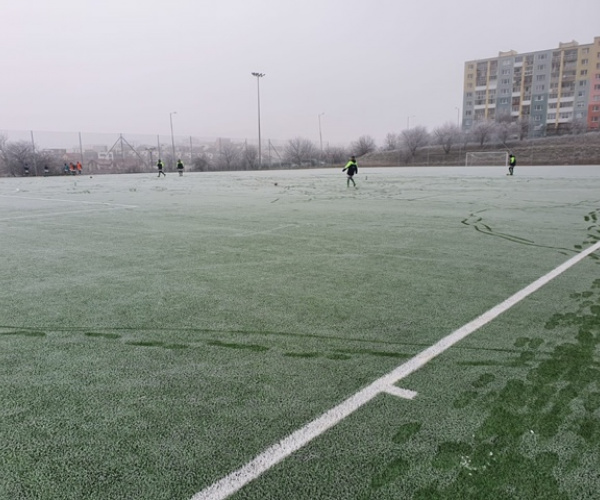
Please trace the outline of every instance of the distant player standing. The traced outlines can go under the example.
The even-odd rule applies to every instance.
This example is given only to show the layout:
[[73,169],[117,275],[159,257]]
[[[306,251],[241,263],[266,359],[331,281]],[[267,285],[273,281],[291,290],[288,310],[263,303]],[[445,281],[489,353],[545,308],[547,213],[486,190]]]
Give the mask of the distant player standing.
[[359,172],[358,171],[357,163],[354,155],[350,159],[344,168],[343,167],[342,172],[346,171],[347,173],[347,187],[349,187],[351,181],[354,187],[356,187],[356,184],[353,178],[354,173],[355,174]]
[[164,165],[161,159],[159,157],[157,164],[158,172],[158,176],[159,178],[161,174],[166,177],[166,175],[164,171],[163,170]]
[[181,176],[183,175],[184,165],[181,159],[178,159],[177,165],[177,169],[179,173],[179,176]]
[[516,158],[514,154],[510,152],[509,157],[509,175],[513,176],[513,172],[515,165],[516,167]]

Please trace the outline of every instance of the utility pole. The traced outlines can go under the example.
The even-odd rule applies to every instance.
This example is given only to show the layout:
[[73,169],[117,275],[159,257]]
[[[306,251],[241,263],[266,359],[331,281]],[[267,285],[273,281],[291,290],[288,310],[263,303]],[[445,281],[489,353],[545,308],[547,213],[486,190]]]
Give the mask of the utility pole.
[[177,114],[176,110],[175,112],[172,112],[169,114],[170,118],[171,139],[172,147],[173,165],[173,167],[176,161],[175,156],[176,156],[175,151],[174,137],[173,128],[173,124],[172,115]]
[[319,131],[320,145],[321,155],[323,155],[323,142],[322,137],[321,120],[321,116],[325,114],[324,112],[318,115],[319,127]]
[[261,140],[261,129],[260,96],[260,78],[264,77],[265,73],[253,72],[251,74],[256,77],[257,81],[258,108],[258,146],[259,166],[259,170],[262,166]]

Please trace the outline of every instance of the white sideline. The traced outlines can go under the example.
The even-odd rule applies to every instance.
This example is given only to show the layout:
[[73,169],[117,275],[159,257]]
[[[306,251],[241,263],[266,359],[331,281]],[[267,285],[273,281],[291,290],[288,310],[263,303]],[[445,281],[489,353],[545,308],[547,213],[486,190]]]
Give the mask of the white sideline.
[[53,198],[43,198],[23,196],[5,195],[0,195],[0,198],[10,198],[30,200],[45,201],[58,202],[83,204],[108,206],[124,208],[137,208],[137,205],[131,205],[115,203],[78,200],[57,199]]
[[576,255],[507,299],[442,339],[347,399],[263,452],[239,469],[231,473],[193,496],[191,500],[220,500],[228,497],[284,459],[341,421],[382,392],[398,395],[399,388],[392,388],[395,383],[417,370],[455,344],[494,319],[592,253],[600,249],[600,241]]

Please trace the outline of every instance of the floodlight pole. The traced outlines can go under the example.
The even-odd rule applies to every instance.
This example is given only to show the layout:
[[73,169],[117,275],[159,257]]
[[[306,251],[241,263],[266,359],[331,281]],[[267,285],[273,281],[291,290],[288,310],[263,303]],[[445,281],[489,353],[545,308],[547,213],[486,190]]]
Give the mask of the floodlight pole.
[[325,114],[324,112],[318,115],[319,128],[319,132],[320,144],[321,156],[323,153],[323,142],[322,137],[321,120],[321,116]]
[[173,123],[172,116],[175,114],[177,114],[176,110],[175,112],[171,112],[169,115],[170,117],[170,121],[171,139],[172,147],[173,163],[175,163],[175,147],[174,142]]
[[259,166],[259,170],[262,166],[261,140],[261,131],[260,96],[260,78],[264,77],[265,73],[253,72],[251,74],[256,77],[257,81],[257,85],[258,107],[258,146]]
[[407,117],[407,130],[411,129],[410,128],[410,119],[415,117],[415,115],[411,115]]

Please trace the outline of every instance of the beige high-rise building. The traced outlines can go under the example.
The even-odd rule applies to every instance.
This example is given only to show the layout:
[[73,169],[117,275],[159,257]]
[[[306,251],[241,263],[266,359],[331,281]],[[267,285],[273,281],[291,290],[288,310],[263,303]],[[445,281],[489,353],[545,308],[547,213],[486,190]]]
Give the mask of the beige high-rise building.
[[515,51],[500,52],[497,57],[465,62],[464,72],[463,105],[462,117],[463,129],[470,130],[479,120],[511,121],[519,123],[529,137],[567,133],[575,130],[598,130],[600,126],[600,35],[590,44],[581,45],[576,42],[559,43],[558,48],[520,54]]

